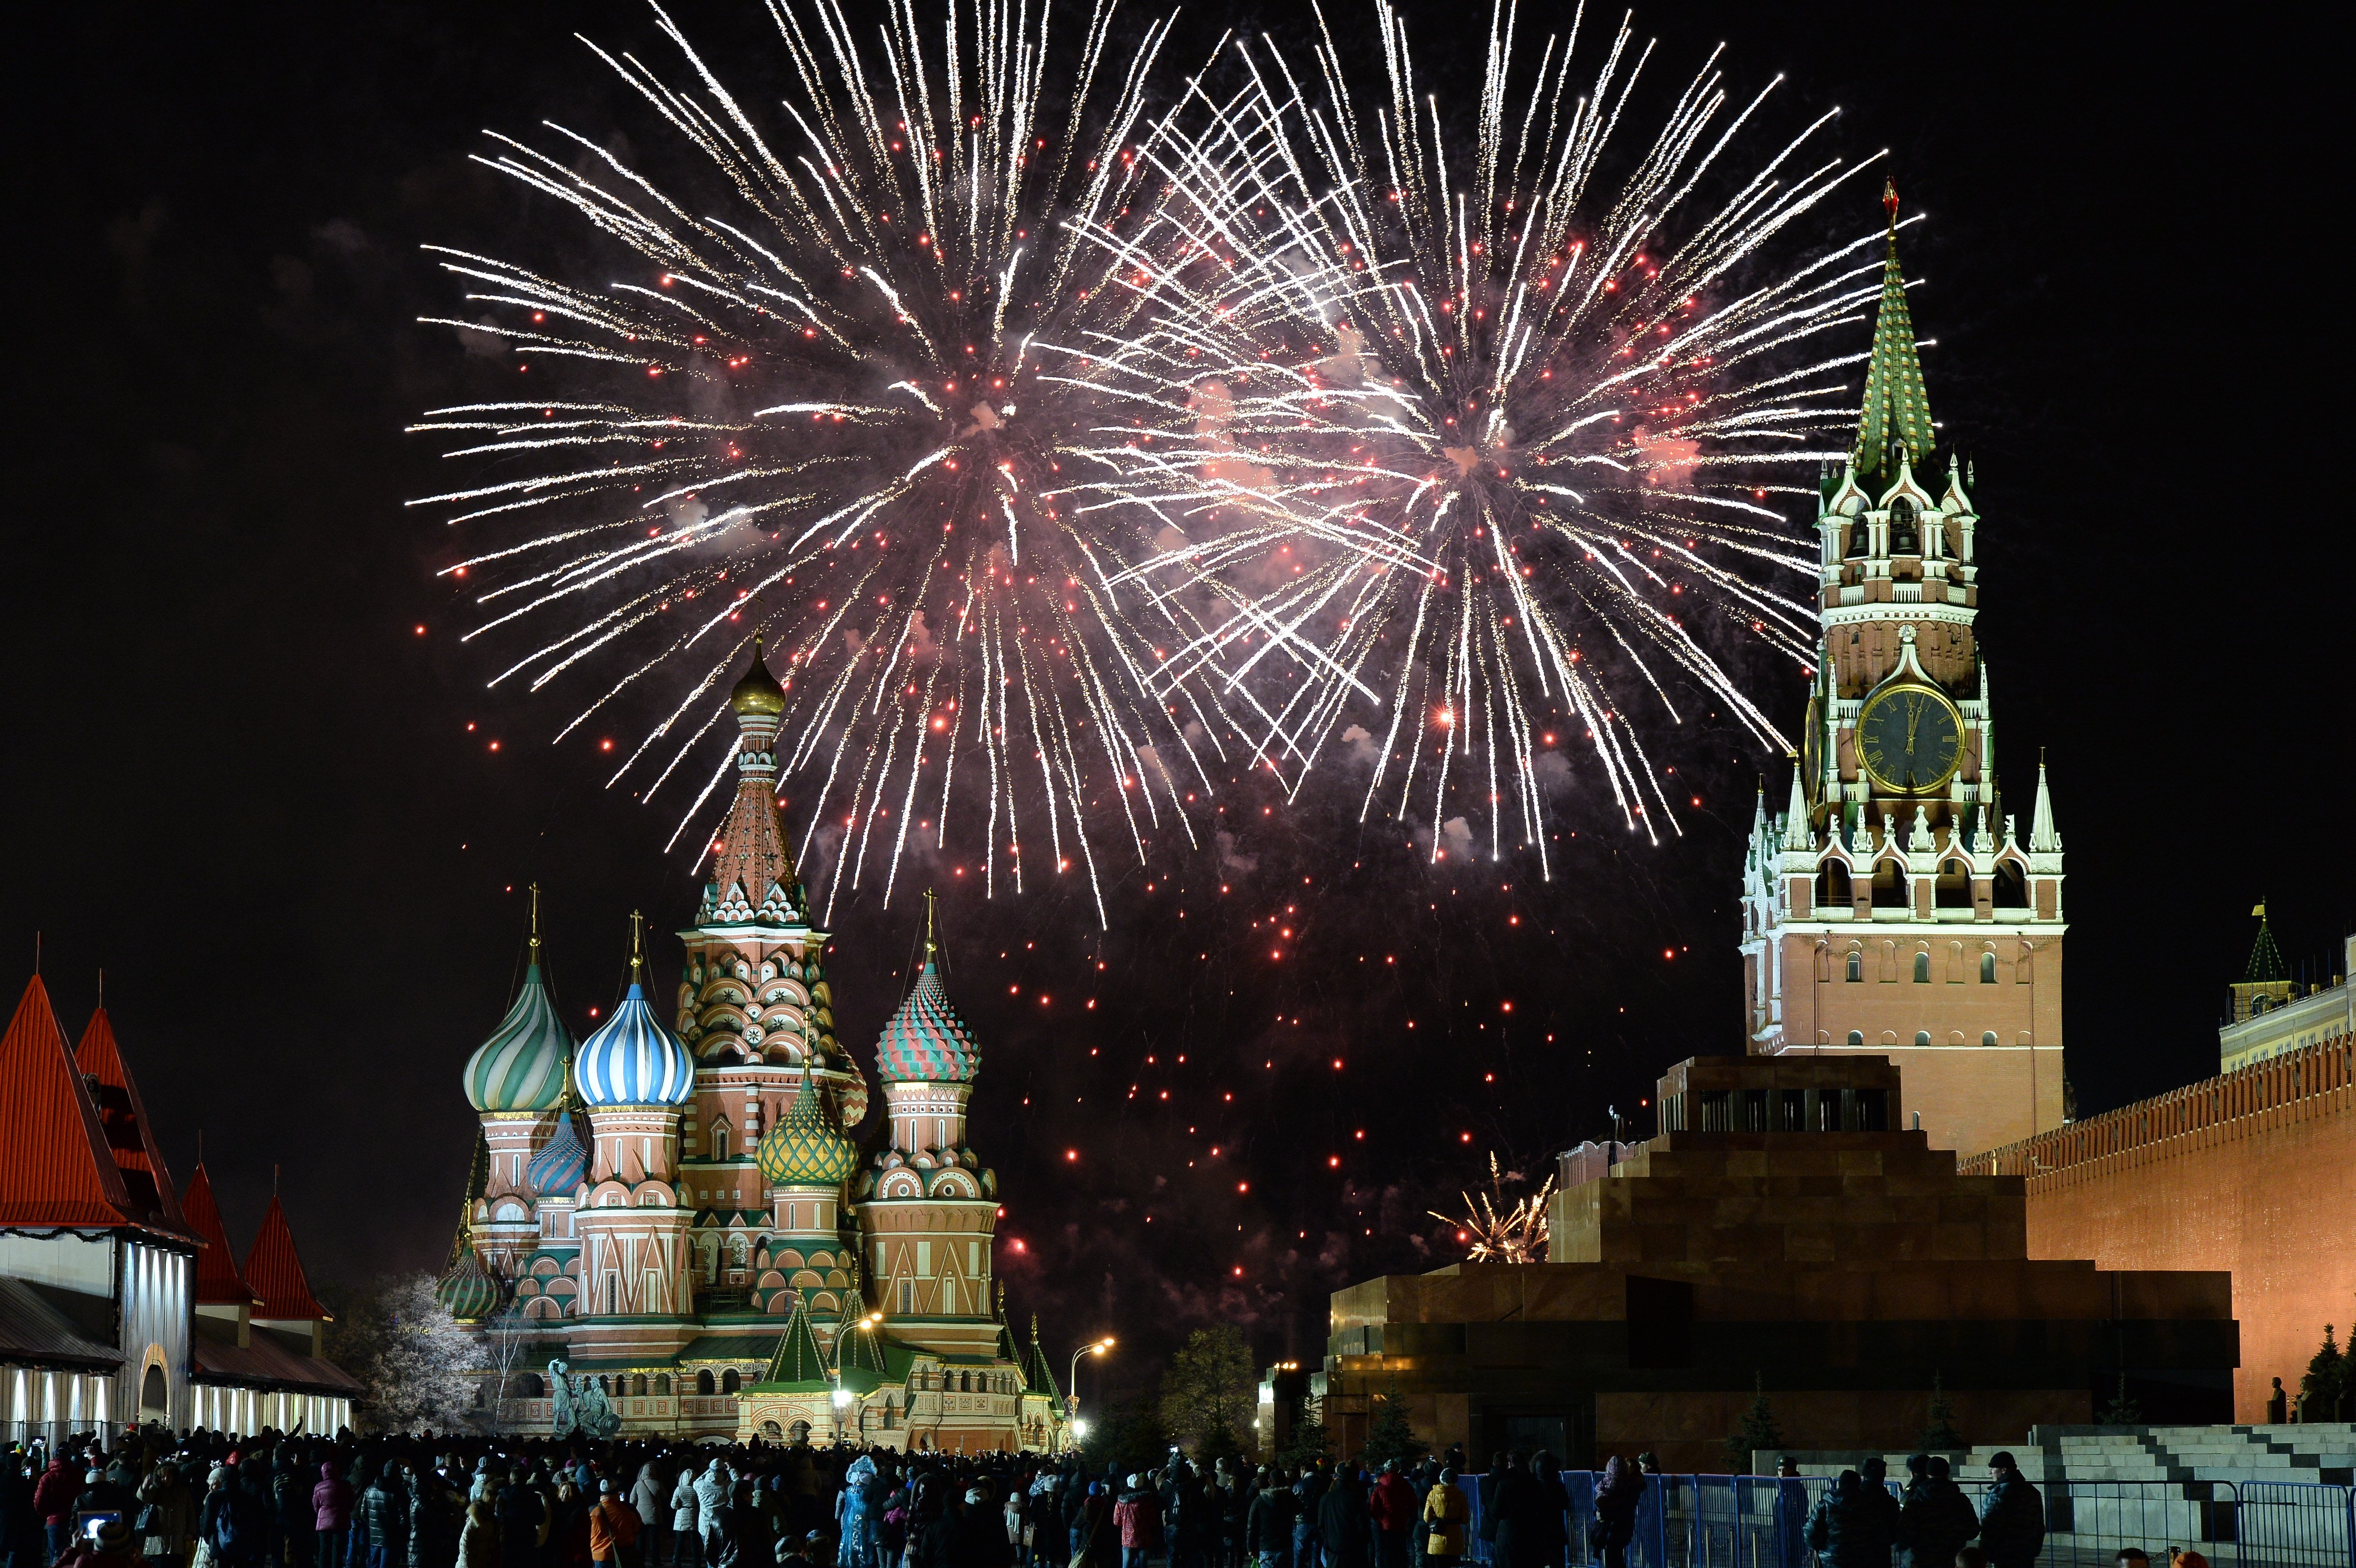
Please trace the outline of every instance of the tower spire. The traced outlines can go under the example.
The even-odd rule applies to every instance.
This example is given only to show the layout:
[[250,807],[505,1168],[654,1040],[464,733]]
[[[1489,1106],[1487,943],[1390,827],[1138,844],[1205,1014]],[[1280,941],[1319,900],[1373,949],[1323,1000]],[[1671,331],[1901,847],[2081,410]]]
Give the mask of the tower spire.
[[541,941],[540,932],[540,885],[535,881],[529,886],[530,929],[529,944],[531,965],[538,965]]
[[1890,448],[1902,448],[1904,461],[1918,467],[1931,455],[1933,434],[1917,344],[1912,324],[1897,244],[1899,199],[1892,177],[1886,182],[1883,203],[1888,213],[1888,240],[1882,284],[1852,466],[1859,475],[1881,475]]
[[641,912],[633,909],[630,915],[631,926],[631,945],[630,962],[631,986],[634,991],[641,987],[643,976],[643,952],[642,948],[643,917]]

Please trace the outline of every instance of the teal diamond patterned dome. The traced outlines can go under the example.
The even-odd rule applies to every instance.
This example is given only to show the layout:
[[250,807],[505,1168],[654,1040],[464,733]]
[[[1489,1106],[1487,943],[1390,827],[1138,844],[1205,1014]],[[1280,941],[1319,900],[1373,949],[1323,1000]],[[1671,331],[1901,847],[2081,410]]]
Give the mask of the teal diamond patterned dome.
[[882,1033],[878,1048],[878,1074],[884,1082],[972,1082],[979,1069],[980,1051],[974,1037],[949,1003],[935,956],[928,951],[917,982]]

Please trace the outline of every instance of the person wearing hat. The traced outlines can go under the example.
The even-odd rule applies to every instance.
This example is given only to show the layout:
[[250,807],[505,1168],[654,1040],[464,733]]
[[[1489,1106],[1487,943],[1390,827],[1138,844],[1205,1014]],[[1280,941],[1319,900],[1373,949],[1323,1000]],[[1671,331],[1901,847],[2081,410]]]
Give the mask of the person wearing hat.
[[1979,1521],[1970,1504],[1952,1479],[1946,1456],[1915,1453],[1906,1461],[1910,1477],[1903,1492],[1895,1535],[1896,1568],[1953,1568],[1959,1550],[1979,1533]]
[[2046,1532],[2041,1496],[2021,1474],[2012,1453],[2000,1451],[1991,1456],[1992,1484],[1984,1497],[1978,1517],[1980,1543],[1993,1568],[2030,1568],[2040,1551]]
[[637,1510],[619,1493],[616,1480],[608,1478],[601,1483],[599,1500],[589,1515],[590,1559],[600,1568],[619,1568],[632,1553],[643,1523]]

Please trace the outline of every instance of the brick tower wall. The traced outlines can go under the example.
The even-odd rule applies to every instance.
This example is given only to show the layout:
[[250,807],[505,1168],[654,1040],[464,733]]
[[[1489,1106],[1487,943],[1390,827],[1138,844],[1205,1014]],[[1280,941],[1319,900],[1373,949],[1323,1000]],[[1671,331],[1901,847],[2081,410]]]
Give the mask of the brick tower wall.
[[1966,1174],[2027,1176],[2029,1253],[2035,1258],[2091,1258],[2105,1270],[2231,1270],[2234,1315],[2240,1322],[2242,1363],[2235,1375],[2235,1421],[2262,1423],[2274,1376],[2292,1393],[2328,1323],[2348,1330],[2356,1317],[2356,1038],[2343,1036],[1965,1160]]

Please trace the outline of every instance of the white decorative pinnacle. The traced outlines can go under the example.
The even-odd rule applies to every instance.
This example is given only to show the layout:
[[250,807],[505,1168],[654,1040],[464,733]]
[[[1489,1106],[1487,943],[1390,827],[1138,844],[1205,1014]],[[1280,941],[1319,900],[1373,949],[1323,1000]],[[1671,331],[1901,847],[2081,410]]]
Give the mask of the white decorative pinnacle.
[[1927,805],[1918,805],[1914,820],[1907,837],[1905,847],[1910,853],[1924,852],[1933,848],[1933,843],[1927,815]]
[[2059,853],[2063,847],[2055,827],[2048,787],[2045,765],[2040,759],[2029,849],[2033,853]]
[[1804,852],[1812,849],[1813,845],[1799,766],[1795,761],[1793,771],[1783,845],[1784,850]]

